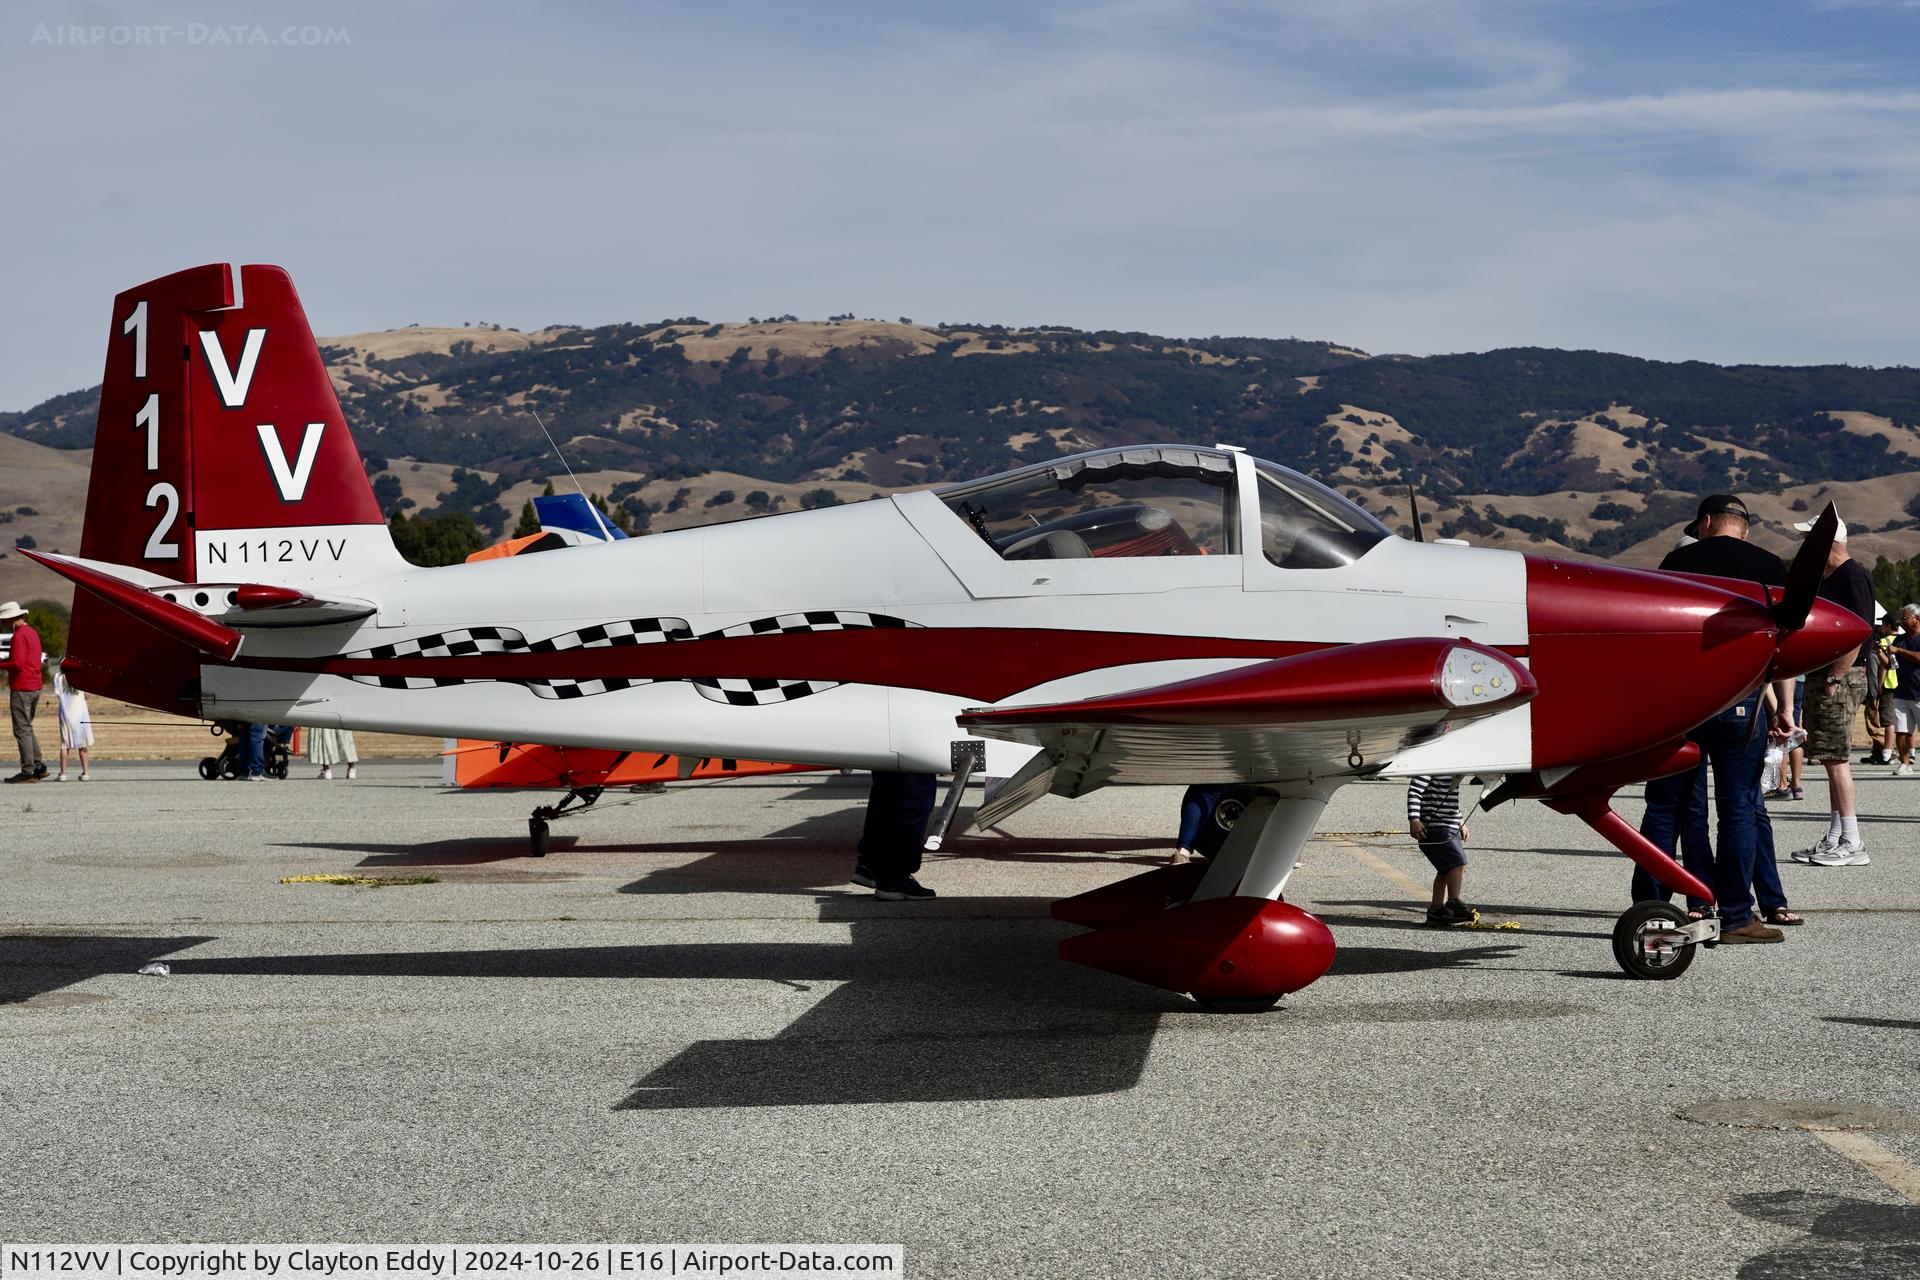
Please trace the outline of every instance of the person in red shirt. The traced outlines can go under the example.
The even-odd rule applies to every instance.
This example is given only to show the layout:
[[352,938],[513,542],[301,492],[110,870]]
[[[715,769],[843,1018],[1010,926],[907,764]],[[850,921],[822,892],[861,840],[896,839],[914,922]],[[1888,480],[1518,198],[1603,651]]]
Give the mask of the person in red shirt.
[[42,664],[43,650],[40,636],[26,621],[26,610],[15,601],[0,605],[0,627],[9,627],[13,633],[8,657],[0,665],[10,676],[10,707],[12,728],[20,755],[20,771],[4,780],[8,783],[33,783],[45,778],[48,773],[33,727],[33,721],[43,686]]

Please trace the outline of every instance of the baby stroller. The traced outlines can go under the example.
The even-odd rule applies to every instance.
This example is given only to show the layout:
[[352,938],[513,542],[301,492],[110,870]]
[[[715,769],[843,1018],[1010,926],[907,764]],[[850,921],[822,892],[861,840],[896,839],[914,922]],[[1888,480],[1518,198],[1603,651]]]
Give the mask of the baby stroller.
[[[200,777],[207,780],[236,779],[242,776],[246,748],[244,737],[249,727],[247,723],[223,720],[214,722],[210,732],[216,737],[224,735],[226,739],[219,757],[204,757],[199,764]],[[267,777],[282,780],[288,777],[291,755],[292,726],[267,726],[263,748],[264,772]]]

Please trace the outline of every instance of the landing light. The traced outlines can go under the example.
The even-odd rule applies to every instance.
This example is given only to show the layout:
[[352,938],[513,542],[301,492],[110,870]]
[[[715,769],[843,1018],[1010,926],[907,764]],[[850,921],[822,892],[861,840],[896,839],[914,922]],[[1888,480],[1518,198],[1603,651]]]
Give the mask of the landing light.
[[1483,704],[1510,697],[1521,685],[1512,668],[1504,660],[1479,650],[1457,647],[1448,652],[1440,674],[1441,691],[1449,703],[1455,706]]

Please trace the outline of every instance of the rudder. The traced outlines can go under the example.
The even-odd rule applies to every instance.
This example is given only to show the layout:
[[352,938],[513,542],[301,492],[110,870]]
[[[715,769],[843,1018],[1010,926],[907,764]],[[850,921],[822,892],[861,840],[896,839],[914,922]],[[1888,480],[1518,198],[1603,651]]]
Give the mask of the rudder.
[[[319,587],[401,567],[292,281],[278,266],[211,264],[160,277],[117,295],[113,309],[80,557],[122,569],[136,582],[249,583]],[[152,705],[197,707],[198,657],[185,647],[82,590],[75,599],[69,677],[80,687]]]

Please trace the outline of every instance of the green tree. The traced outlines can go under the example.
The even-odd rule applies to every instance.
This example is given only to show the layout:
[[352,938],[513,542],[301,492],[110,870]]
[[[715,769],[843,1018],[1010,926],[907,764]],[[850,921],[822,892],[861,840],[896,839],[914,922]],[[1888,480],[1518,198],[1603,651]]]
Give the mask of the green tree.
[[26,601],[26,621],[40,635],[45,653],[50,659],[65,655],[68,648],[70,616],[67,606],[54,599],[41,598]]
[[[840,505],[840,501],[831,490],[823,487],[811,490],[801,495],[799,503],[803,511]],[[909,323],[903,319],[902,323]]]
[[529,536],[541,532],[541,525],[533,503],[530,499],[524,503],[512,535],[516,538]]
[[411,563],[424,567],[461,563],[469,556],[485,547],[487,541],[472,517],[463,512],[450,512],[442,514],[411,516],[396,512],[388,524],[397,550]]

